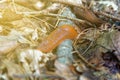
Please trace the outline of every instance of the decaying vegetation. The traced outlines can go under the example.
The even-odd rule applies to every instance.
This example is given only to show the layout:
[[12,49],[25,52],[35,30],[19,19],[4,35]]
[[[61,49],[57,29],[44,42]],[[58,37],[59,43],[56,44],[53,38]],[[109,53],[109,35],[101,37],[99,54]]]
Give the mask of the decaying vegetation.
[[[120,80],[120,34],[120,0],[111,0],[107,1],[101,0],[1,0],[0,3],[0,80]],[[49,51],[41,51],[42,46],[46,49],[49,45],[51,46],[55,46],[55,48]],[[76,31],[73,32],[72,28],[68,28],[69,26],[73,26]],[[39,48],[39,46],[44,40],[44,42]],[[77,37],[73,35],[73,34],[77,34]],[[66,27],[67,24],[67,28]]]

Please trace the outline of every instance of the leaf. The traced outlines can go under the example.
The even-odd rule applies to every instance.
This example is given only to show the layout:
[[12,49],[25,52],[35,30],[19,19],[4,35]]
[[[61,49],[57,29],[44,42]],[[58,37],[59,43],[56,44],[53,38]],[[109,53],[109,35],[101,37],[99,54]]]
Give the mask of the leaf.
[[66,79],[64,80],[76,80],[77,77],[74,75],[73,74],[71,71],[70,67],[66,64],[56,61],[55,64],[56,70],[56,74],[57,74],[62,77]]
[[[74,9],[74,13],[75,13],[77,17],[88,21],[99,26],[96,27],[99,27],[103,22],[104,24],[104,21],[96,16],[92,11],[86,8],[84,9],[79,8],[75,7]],[[84,13],[84,14],[83,15],[83,13]]]
[[111,37],[113,44],[113,49],[115,50],[115,54],[120,61],[120,32],[118,31]]
[[17,57],[19,57],[19,61],[21,62],[24,69],[27,74],[31,74],[40,75],[40,69],[39,71],[40,68],[45,66],[46,62],[48,61],[51,56],[53,56],[52,53],[46,53],[48,54],[42,53],[42,52],[38,50],[37,50],[30,49],[26,50],[20,53],[21,54]]
[[21,66],[20,66],[17,64],[9,60],[5,59],[4,58],[3,63],[8,72],[7,75],[8,78],[13,78],[11,79],[20,80],[16,78],[15,77],[14,75],[24,74],[22,70],[21,71]]

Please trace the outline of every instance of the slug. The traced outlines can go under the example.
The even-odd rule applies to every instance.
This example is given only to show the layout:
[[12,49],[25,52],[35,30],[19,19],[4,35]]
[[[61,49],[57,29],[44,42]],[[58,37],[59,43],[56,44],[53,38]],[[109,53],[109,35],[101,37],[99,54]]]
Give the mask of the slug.
[[38,50],[42,51],[43,52],[50,52],[51,51],[56,47],[63,41],[66,39],[72,39],[76,38],[78,34],[74,27],[70,25],[65,25],[61,26],[49,34],[47,38],[41,42],[39,46],[38,45]]

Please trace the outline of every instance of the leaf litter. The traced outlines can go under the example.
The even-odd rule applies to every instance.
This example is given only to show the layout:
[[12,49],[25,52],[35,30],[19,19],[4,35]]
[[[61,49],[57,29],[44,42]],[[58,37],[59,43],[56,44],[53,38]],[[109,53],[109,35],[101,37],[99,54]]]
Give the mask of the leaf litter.
[[[119,34],[120,29],[119,8],[120,4],[119,0],[110,0],[106,1],[102,0],[74,0],[76,1],[68,0],[1,0],[0,3],[0,79],[3,80],[120,80],[120,63],[119,65],[120,58],[120,38]],[[58,44],[57,43],[57,47],[46,53],[39,50],[38,51],[38,47],[42,41],[43,41],[56,29],[61,26],[67,24],[74,26],[79,35],[74,39],[69,39],[69,38]],[[57,38],[53,38],[51,42],[55,42]],[[47,45],[43,45],[43,47],[46,46]],[[53,46],[55,45],[50,45]]]

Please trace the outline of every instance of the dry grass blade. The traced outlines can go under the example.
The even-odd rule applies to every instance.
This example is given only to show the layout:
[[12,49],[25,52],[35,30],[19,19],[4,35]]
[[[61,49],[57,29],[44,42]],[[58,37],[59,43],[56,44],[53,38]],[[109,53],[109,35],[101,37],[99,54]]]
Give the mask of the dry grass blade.
[[18,41],[0,41],[0,54],[4,54],[12,51],[12,50],[16,49],[19,44],[19,43],[16,42]]
[[100,11],[94,11],[94,13],[98,15],[102,15],[108,18],[112,19],[116,21],[116,20],[119,21],[120,21],[120,18],[117,17],[107,13]]

